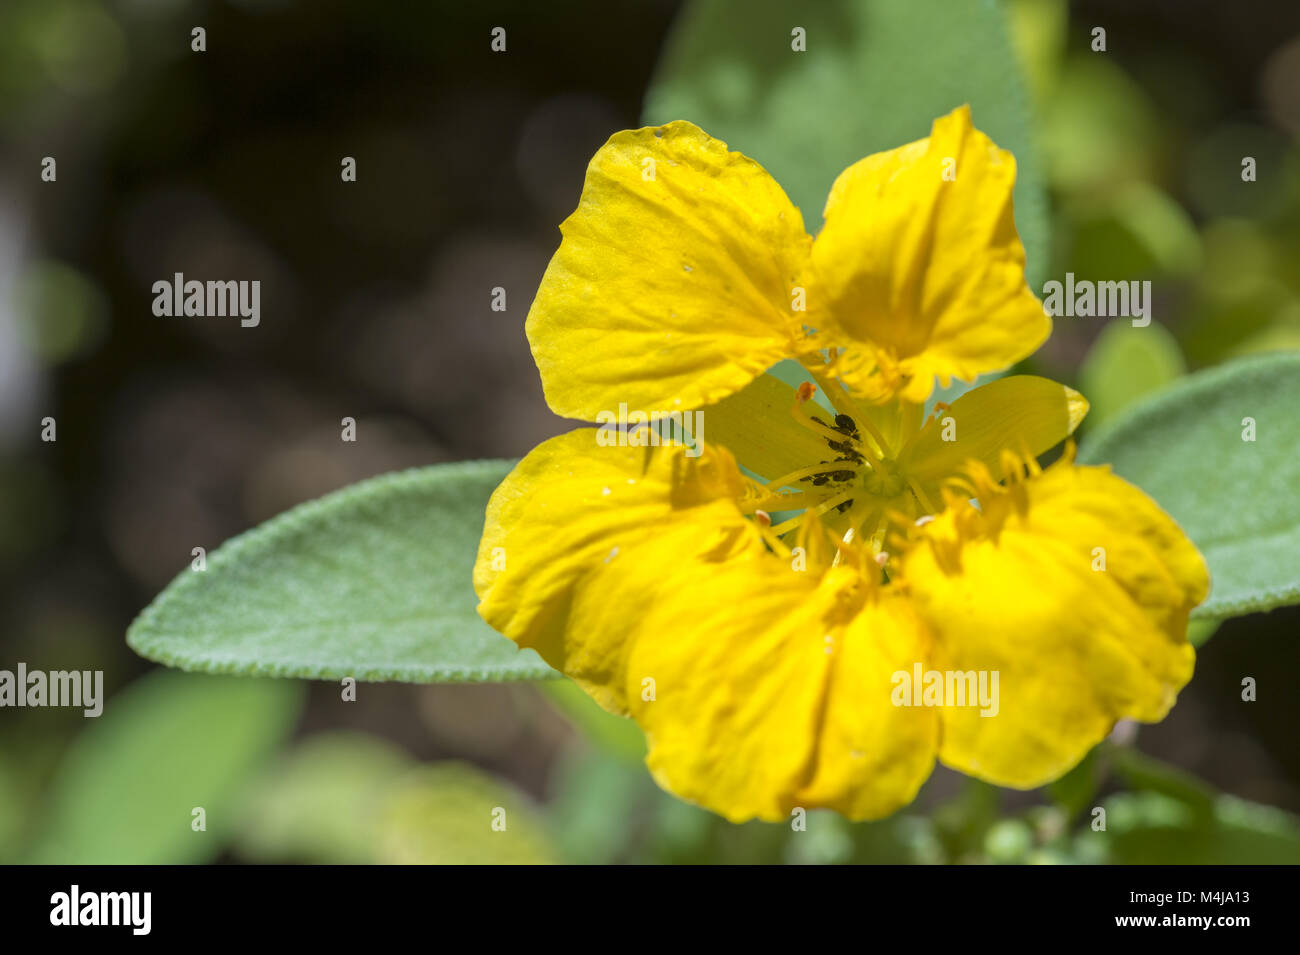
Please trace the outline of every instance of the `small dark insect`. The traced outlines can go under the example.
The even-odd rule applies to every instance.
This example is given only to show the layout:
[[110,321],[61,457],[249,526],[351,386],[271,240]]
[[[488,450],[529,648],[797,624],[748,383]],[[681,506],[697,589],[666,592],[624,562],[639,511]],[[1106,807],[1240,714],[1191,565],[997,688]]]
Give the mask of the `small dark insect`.
[[[826,471],[807,477],[800,478],[799,482],[809,482],[816,486],[824,486],[831,482],[840,483],[851,481],[854,477],[856,472],[850,469],[839,469]],[[833,462],[821,461],[820,464],[847,463],[860,463],[860,457],[839,457]]]
[[860,464],[863,460],[861,454],[855,449],[850,441],[838,442],[827,440],[828,447],[842,456],[839,460],[845,460]]

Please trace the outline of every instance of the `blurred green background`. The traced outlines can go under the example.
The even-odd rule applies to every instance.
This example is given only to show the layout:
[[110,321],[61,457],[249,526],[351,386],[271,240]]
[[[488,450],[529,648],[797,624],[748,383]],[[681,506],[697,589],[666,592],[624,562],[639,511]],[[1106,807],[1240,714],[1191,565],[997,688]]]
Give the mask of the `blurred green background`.
[[[208,677],[158,670],[125,647],[128,622],[191,558],[297,503],[391,469],[478,457],[514,458],[566,426],[547,411],[522,331],[522,319],[596,148],[615,130],[637,126],[663,50],[756,41],[734,17],[725,36],[673,37],[674,24],[708,23],[668,0],[394,4],[264,1],[6,0],[0,7],[0,669],[103,669],[108,705],[98,720],[71,709],[0,709],[0,862],[1300,862],[1296,607],[1200,627],[1197,674],[1166,722],[1123,727],[1059,784],[1031,794],[1001,791],[939,769],[913,806],[880,823],[856,825],[816,812],[801,833],[781,824],[733,826],[660,793],[642,767],[640,733],[595,709],[572,685],[362,685],[349,703],[335,684]],[[1047,207],[1022,214],[1050,227],[1050,259],[1029,263],[1039,277],[1151,279],[1156,296],[1153,326],[1064,318],[1028,369],[1079,386],[1094,404],[1086,429],[1185,373],[1242,354],[1300,346],[1300,4],[1007,0],[1004,46],[986,51],[990,71],[1025,71],[1022,171],[1046,191]],[[262,324],[154,318],[150,285],[173,274],[262,278]],[[762,73],[718,72],[700,77],[717,110],[761,98]],[[935,50],[962,40],[943,16],[929,16],[913,53],[919,70],[944,68]],[[364,440],[341,446],[337,422],[346,414],[362,422]],[[1241,678],[1273,676],[1255,703],[1240,701]],[[340,157],[358,157],[358,182],[339,183]],[[923,135],[933,117],[905,115],[899,126]],[[488,49],[495,25],[507,27],[508,53]],[[826,130],[851,103],[822,102]],[[786,162],[825,145],[792,139]],[[57,183],[40,181],[42,157],[57,158]],[[207,29],[207,52],[190,51],[191,27]],[[57,419],[57,443],[40,441],[42,417]],[[491,310],[489,289],[507,289],[508,311]],[[1240,181],[1244,155],[1257,159],[1257,182]],[[1089,48],[1096,25],[1107,29],[1107,52]],[[1107,808],[1107,831],[1090,828],[1094,806]],[[494,808],[505,809],[504,833],[485,824]],[[673,104],[667,80],[650,112]],[[192,829],[192,808],[203,807],[206,829]]]

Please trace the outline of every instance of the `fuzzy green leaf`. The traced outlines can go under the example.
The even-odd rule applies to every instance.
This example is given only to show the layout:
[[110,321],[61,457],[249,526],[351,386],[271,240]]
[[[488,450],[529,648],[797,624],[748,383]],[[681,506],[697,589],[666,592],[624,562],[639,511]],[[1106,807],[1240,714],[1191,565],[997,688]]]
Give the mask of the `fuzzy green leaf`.
[[415,469],[375,478],[302,505],[230,541],[208,557],[206,571],[184,570],[130,627],[129,646],[145,657],[187,670],[251,675],[380,681],[441,682],[522,680],[557,676],[532,650],[521,651],[478,618],[471,574],[488,498],[511,467],[511,462],[477,461]]
[[1212,577],[1211,594],[1193,613],[1198,618],[1223,618],[1300,602],[1300,458],[1296,410],[1300,405],[1300,353],[1286,353],[1238,360],[1185,378],[1152,398],[1133,405],[1099,435],[1087,441],[1078,456],[1082,463],[1112,463],[1116,473],[1140,487],[1173,516],[1206,558]]

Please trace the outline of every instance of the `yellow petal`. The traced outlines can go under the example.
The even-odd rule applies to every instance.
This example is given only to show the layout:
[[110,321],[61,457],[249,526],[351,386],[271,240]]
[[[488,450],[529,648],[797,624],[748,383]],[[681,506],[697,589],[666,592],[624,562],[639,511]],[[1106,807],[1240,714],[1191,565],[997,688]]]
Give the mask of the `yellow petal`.
[[600,411],[617,409],[620,403],[645,412],[695,409],[722,399],[795,350],[804,313],[792,308],[811,244],[799,211],[762,166],[686,122],[619,132],[591,160],[578,208],[561,226],[563,239],[545,274],[525,325],[549,405],[560,415],[594,421]]
[[894,704],[895,673],[912,673],[915,664],[927,660],[929,643],[925,628],[905,599],[888,592],[877,602],[868,602],[832,646],[832,662],[812,777],[797,796],[800,805],[833,808],[852,820],[880,818],[911,802],[932,770],[939,741],[939,712],[927,707],[901,707]]
[[646,733],[649,750],[647,766],[666,790],[738,822],[757,817],[771,821],[787,819],[813,759],[821,702],[830,661],[824,650],[825,615],[834,608],[832,597],[818,591],[817,577],[777,566],[775,561],[755,560],[729,563],[719,572],[680,593],[678,598],[647,607],[628,662],[628,700],[634,717]]
[[473,578],[481,616],[496,629],[522,646],[535,648],[549,664],[583,683],[605,707],[623,712],[623,639],[629,627],[608,621],[600,625],[574,610],[586,587],[610,588],[613,570],[628,567],[627,580],[619,581],[620,599],[634,610],[647,594],[636,595],[638,582],[646,593],[656,582],[654,565],[631,554],[637,545],[654,541],[658,552],[685,561],[700,553],[718,561],[747,548],[762,549],[761,537],[735,504],[744,484],[731,456],[721,448],[707,449],[700,458],[690,458],[681,447],[602,447],[597,442],[598,429],[580,429],[543,442],[518,464],[490,498]]
[[[930,393],[935,375],[946,385],[953,376],[972,381],[978,374],[1004,368],[1034,351],[1050,332],[1050,322],[1024,278],[1025,257],[1012,214],[1015,159],[972,126],[969,108],[964,106],[935,121],[930,137],[890,151],[869,156],[847,169],[835,183],[825,210],[826,223],[812,251],[814,284],[810,297],[810,322],[835,342],[886,355],[902,376],[898,394],[910,401],[923,401]],[[844,374],[851,385],[866,387],[850,370]]]
[[981,512],[959,503],[918,532],[918,540],[903,554],[901,576],[934,635],[933,668],[944,671],[998,673],[997,715],[983,716],[979,707],[945,707],[940,760],[949,766],[999,785],[1028,788],[1047,783],[1072,767],[1124,717],[1153,722],[1162,719],[1193,672],[1194,652],[1184,637],[1189,610],[1204,598],[1209,582],[1203,560],[1172,519],[1140,491],[1101,468],[1080,468],[1064,463],[980,502]]
[[889,609],[865,609],[859,619],[845,608],[844,589],[852,586],[854,572],[838,567],[822,577],[794,571],[774,557],[762,555],[725,564],[705,580],[683,573],[678,596],[647,608],[627,664],[629,706],[650,743],[647,764],[662,787],[737,822],[755,818],[788,821],[794,808],[833,807],[857,819],[882,815],[909,801],[931,768],[937,735],[934,714],[890,706],[890,672],[916,658],[919,633]]
[[937,415],[908,445],[900,457],[900,465],[908,476],[919,481],[925,494],[939,501],[938,487],[941,481],[958,473],[968,459],[982,462],[998,480],[1002,477],[1002,451],[1038,456],[1072,434],[1088,411],[1088,403],[1078,391],[1038,376],[1011,376],[992,381],[960,396],[946,411]]
[[757,377],[739,392],[702,411],[708,440],[722,444],[732,452],[740,464],[769,480],[825,459],[829,453],[826,440],[796,422],[791,412],[796,402],[796,391],[773,375],[764,374]]

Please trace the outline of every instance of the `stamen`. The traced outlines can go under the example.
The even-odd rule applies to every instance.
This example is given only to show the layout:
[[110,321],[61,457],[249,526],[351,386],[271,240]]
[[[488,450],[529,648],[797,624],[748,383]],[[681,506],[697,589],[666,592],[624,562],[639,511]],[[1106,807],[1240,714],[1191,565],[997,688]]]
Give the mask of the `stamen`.
[[824,462],[798,469],[769,482],[764,486],[770,491],[776,491],[783,487],[790,485],[809,477],[814,477],[821,474],[834,474],[838,472],[853,472],[852,476],[838,480],[850,480],[858,474],[858,466],[855,462],[844,460],[832,462]]
[[879,553],[886,553],[890,546],[888,540],[893,520],[892,515],[898,513],[891,510],[881,513],[877,519],[875,528],[870,537],[870,545],[873,551]]
[[[851,500],[856,495],[861,495],[861,488],[850,488],[827,499],[815,507],[814,513],[819,516],[829,510]],[[772,532],[781,535],[798,525],[803,518],[803,514],[790,519],[772,528]]]
[[814,419],[804,410],[804,404],[811,399],[816,390],[815,386],[808,382],[803,382],[796,391],[796,400],[792,408],[792,414],[796,421],[826,439],[831,446],[850,445],[874,468],[880,467],[880,459],[862,443],[853,440],[850,435],[834,430]]
[[795,538],[797,547],[802,548],[807,560],[807,566],[822,567],[826,565],[828,557],[828,545],[831,535],[816,514],[810,511],[804,513],[804,518],[799,527]]
[[1038,476],[1042,474],[1042,468],[1038,462],[1037,457],[1030,449],[1025,439],[1022,436],[1019,442],[1020,448],[1020,454],[1025,463],[1026,471],[1026,478]]
[[811,399],[816,390],[815,386],[807,382],[800,384],[796,392],[796,401],[792,408],[792,414],[799,423],[812,430],[831,442],[842,442],[846,436],[816,421],[804,411],[803,405]]
[[1009,484],[1015,484],[1024,480],[1027,467],[1023,458],[1009,449],[1004,448],[1000,455],[1000,464],[1004,478]]
[[[879,457],[888,454],[889,445],[871,420],[869,413],[856,402],[849,391],[845,388],[832,389],[828,378],[823,374],[823,370],[805,362],[804,367],[819,385],[833,405],[848,407],[854,414],[854,420],[861,425],[876,444],[875,452]],[[831,360],[822,369],[828,369],[838,354],[838,349],[830,349]],[[840,401],[835,401],[838,396]]]
[[947,403],[942,401],[936,401],[932,411],[924,423],[923,427],[927,427],[932,423],[938,420],[942,414],[950,410],[951,406]]
[[908,485],[919,502],[928,514],[936,514],[938,510],[922,490],[918,482],[913,477],[908,477],[907,480]]
[[835,556],[832,561],[832,566],[839,566],[843,558],[847,555],[851,556],[855,547],[853,543],[855,535],[855,529],[851,526],[845,533],[841,540],[834,542],[836,550]]
[[746,478],[737,502],[742,512],[751,514],[758,510],[777,510],[796,509],[804,506],[802,500],[805,492],[801,490],[774,493],[765,486],[753,480]]
[[979,493],[972,483],[965,478],[957,476],[954,476],[947,479],[943,482],[945,487],[962,492],[966,498],[979,498]]
[[764,541],[772,551],[778,555],[788,559],[792,556],[791,548],[782,541],[779,534],[772,526],[770,515],[766,511],[756,510],[754,514],[754,524],[758,529]]

